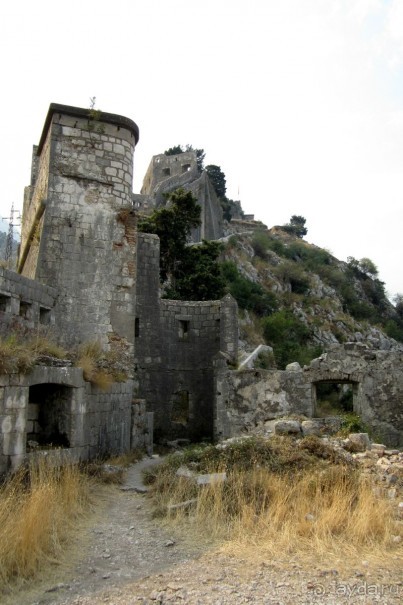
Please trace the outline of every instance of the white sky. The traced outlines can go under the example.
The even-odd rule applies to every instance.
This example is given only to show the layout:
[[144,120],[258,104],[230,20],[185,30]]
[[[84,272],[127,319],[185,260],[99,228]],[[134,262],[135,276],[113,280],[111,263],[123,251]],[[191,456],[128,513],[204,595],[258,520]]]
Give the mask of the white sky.
[[0,9],[0,65],[3,84],[1,100],[0,216],[8,216],[11,202],[21,208],[24,186],[29,183],[32,144],[38,143],[50,101],[88,108],[91,96],[96,96],[98,109],[128,116],[140,127],[140,141],[136,151],[134,192],[138,192],[151,156],[177,144],[189,144],[206,150],[206,164],[219,164],[227,177],[227,195],[242,202],[244,210],[271,226],[287,222],[294,213],[307,218],[308,241],[327,248],[340,259],[370,257],[376,264],[389,293],[403,292],[403,31],[403,0],[114,0],[68,0],[3,0]]

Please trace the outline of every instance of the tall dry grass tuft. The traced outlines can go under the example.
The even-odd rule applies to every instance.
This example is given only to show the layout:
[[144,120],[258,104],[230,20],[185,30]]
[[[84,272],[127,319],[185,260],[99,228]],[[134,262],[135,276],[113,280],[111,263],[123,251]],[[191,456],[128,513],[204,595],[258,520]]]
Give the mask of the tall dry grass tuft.
[[37,572],[45,561],[56,560],[60,554],[75,520],[90,504],[88,479],[81,474],[77,467],[72,465],[56,466],[49,463],[44,457],[38,461],[32,463],[28,469],[21,469],[0,487],[0,586],[5,587],[14,580],[27,579]]
[[371,483],[357,471],[340,466],[330,466],[326,469],[303,471],[298,474],[277,474],[262,468],[230,472],[226,482],[198,488],[189,479],[180,478],[175,485],[166,477],[165,502],[160,498],[158,511],[169,510],[169,505],[195,498],[197,502],[191,507],[173,509],[168,515],[171,521],[183,523],[191,521],[192,529],[201,535],[228,540],[227,549],[244,553],[249,549],[269,557],[300,556],[315,559],[371,558],[375,553],[386,561],[396,556],[403,549],[392,537],[403,534],[402,528],[394,517],[394,512],[390,501],[375,496]]
[[59,346],[50,338],[39,333],[25,338],[17,334],[12,334],[6,338],[0,337],[0,373],[7,374],[17,372],[27,372],[34,366],[39,356],[43,355],[47,355],[58,358],[65,358],[68,354],[63,348]]
[[102,390],[107,391],[114,382],[114,377],[110,372],[100,368],[98,364],[101,362],[105,355],[99,342],[95,341],[82,344],[78,351],[78,359],[75,365],[83,369],[83,376],[85,380],[90,382]]

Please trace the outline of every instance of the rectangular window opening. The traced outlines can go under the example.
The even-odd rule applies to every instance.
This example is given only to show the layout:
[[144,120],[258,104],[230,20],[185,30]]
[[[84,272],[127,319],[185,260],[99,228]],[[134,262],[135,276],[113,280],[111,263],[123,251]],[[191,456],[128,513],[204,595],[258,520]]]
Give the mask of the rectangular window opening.
[[31,304],[27,302],[23,301],[20,301],[20,303],[19,316],[25,319],[29,319],[30,318],[30,314]]
[[185,340],[188,338],[189,330],[189,323],[191,323],[187,320],[179,320],[179,337],[181,340]]
[[172,404],[171,421],[177,423],[184,425],[188,425],[190,413],[190,407],[189,392],[185,390],[181,390],[174,394],[172,400]]
[[135,318],[135,338],[139,337],[140,335],[140,320],[139,318]]
[[164,168],[163,171],[163,175],[168,176],[170,176],[171,173],[170,168]]
[[5,313],[10,312],[11,308],[11,297],[6,295],[0,294],[0,311]]
[[40,324],[45,325],[49,325],[50,323],[50,319],[51,313],[50,309],[44,307],[40,307],[39,312],[39,320]]

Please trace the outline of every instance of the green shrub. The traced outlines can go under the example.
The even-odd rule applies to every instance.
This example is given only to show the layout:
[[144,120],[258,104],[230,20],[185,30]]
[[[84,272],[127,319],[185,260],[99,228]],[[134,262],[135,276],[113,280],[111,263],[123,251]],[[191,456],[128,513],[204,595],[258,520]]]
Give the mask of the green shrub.
[[391,319],[386,322],[385,327],[385,331],[388,336],[398,341],[403,342],[403,321],[399,320],[393,320]]
[[353,413],[348,413],[343,415],[342,427],[340,433],[345,436],[351,433],[364,433],[362,432],[368,433],[369,431],[368,426],[364,423],[363,423],[361,419],[357,414]]
[[261,285],[256,283],[241,275],[236,266],[232,261],[226,261],[221,264],[221,271],[230,293],[236,299],[238,304],[241,309],[251,310],[261,317],[270,314],[278,308],[278,304],[275,294],[264,290]]
[[289,310],[281,310],[264,319],[263,322],[263,331],[266,342],[274,348],[274,357],[278,368],[284,369],[288,363],[297,361],[302,365],[306,365],[313,359],[319,356],[322,352],[321,346],[310,346],[308,343],[311,333],[309,328]]
[[310,284],[309,276],[304,272],[303,266],[291,261],[284,261],[273,270],[277,277],[283,281],[283,283],[289,283],[291,287],[291,292],[299,294],[305,294],[309,290]]

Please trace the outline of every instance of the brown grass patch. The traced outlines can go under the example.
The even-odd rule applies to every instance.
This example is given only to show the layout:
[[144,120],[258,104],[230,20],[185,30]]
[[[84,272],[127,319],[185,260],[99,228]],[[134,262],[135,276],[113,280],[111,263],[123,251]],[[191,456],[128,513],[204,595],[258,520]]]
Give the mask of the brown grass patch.
[[24,373],[31,369],[41,355],[46,355],[60,359],[66,358],[67,352],[47,337],[40,335],[32,336],[24,338],[16,334],[12,334],[6,338],[0,338],[0,373],[5,374],[15,373],[19,372]]
[[69,464],[59,467],[49,463],[42,457],[28,468],[21,469],[4,483],[0,490],[0,586],[7,587],[13,581],[30,578],[47,562],[57,560],[60,555],[75,521],[89,506],[89,483],[75,466]]
[[[225,549],[235,554],[259,552],[266,558],[298,557],[304,559],[334,561],[370,560],[375,558],[393,566],[403,554],[402,543],[395,540],[397,535],[403,538],[403,529],[396,516],[396,502],[379,497],[374,490],[371,480],[352,466],[346,466],[310,440],[305,449],[289,443],[287,455],[285,444],[276,451],[276,446],[271,449],[272,458],[255,444],[254,449],[243,445],[217,459],[207,447],[205,456],[210,460],[209,472],[227,472],[227,481],[206,486],[197,486],[195,479],[175,476],[175,469],[163,464],[152,472],[155,476],[151,477],[152,491],[156,505],[156,514],[166,517],[168,522],[185,526],[199,538],[207,537],[226,542]],[[189,456],[176,463],[199,472],[207,472],[205,468]],[[171,505],[194,499],[198,501],[190,506],[169,509]],[[249,454],[249,466],[244,462]],[[318,463],[312,464],[316,455]]]
[[77,356],[76,366],[82,368],[84,380],[91,382],[94,385],[104,391],[108,390],[114,381],[113,375],[106,369],[100,368],[99,366],[105,358],[105,355],[99,342],[96,341],[82,344],[78,351]]

